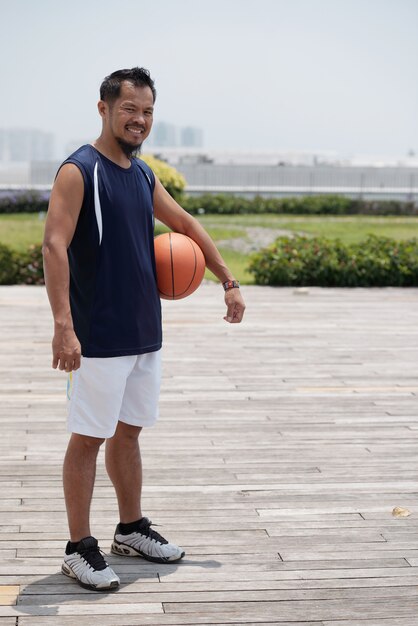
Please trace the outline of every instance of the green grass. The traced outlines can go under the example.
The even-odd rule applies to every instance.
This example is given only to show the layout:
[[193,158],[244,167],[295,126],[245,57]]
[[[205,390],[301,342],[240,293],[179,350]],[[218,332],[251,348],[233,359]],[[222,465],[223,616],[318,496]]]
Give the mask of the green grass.
[[[252,275],[247,271],[248,261],[248,256],[239,252],[226,248],[219,247],[220,252],[227,265],[237,280],[238,280],[244,284],[249,284],[254,282]],[[205,273],[205,278],[215,281],[219,280],[207,269]]]
[[[223,226],[224,227],[213,226],[215,227],[209,226],[205,228],[210,236],[214,241],[220,241],[229,239],[240,238],[247,238],[247,235],[245,229],[230,228]],[[155,234],[158,235],[165,232],[168,232],[169,230],[166,226],[158,222],[157,221],[155,228]]]
[[418,217],[412,216],[399,217],[385,216],[310,216],[264,215],[243,215],[223,216],[213,215],[199,216],[199,220],[203,226],[219,227],[229,225],[240,228],[259,226],[266,228],[282,229],[294,232],[340,239],[346,243],[359,242],[370,234],[389,237],[401,240],[418,236]]
[[7,245],[16,250],[23,251],[33,244],[37,244],[42,242],[45,222],[45,217],[39,218],[39,214],[2,214],[0,217],[0,242]]
[[[0,215],[0,242],[6,244],[15,249],[20,251],[25,250],[32,244],[38,244],[42,242],[45,223],[45,217],[40,218],[37,214],[25,214],[8,214]],[[215,226],[207,229],[212,238],[217,241],[242,237],[246,238],[246,232],[242,229]],[[166,232],[170,229],[158,223],[155,230],[156,234]]]

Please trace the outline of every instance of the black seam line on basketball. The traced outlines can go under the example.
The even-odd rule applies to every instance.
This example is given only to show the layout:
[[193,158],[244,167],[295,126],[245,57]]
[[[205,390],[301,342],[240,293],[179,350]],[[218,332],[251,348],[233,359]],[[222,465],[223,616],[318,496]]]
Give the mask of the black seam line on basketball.
[[190,281],[188,286],[176,297],[178,297],[184,294],[190,287],[194,279],[196,273],[197,267],[197,261],[196,252],[192,240],[186,236],[188,241],[190,244],[192,248],[194,256],[194,268],[193,275]]
[[172,284],[172,299],[175,299],[175,292],[174,273],[174,263],[173,259],[172,242],[171,233],[169,233],[170,253],[171,270]]

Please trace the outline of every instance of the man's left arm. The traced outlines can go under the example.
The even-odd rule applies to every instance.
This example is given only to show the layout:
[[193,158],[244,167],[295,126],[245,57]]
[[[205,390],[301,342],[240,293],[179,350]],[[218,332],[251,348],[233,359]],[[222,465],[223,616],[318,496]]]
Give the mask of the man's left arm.
[[[183,209],[167,192],[156,176],[155,178],[154,203],[154,216],[174,231],[187,235],[197,243],[203,252],[207,266],[222,283],[235,280],[233,276],[211,238],[197,220]],[[239,288],[232,288],[225,291],[225,302],[227,306],[227,313],[224,319],[231,323],[240,323],[243,317],[245,305]]]

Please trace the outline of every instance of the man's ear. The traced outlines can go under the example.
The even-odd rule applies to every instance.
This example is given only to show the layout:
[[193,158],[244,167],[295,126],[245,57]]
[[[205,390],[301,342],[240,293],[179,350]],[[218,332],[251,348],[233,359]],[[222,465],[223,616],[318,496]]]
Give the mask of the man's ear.
[[105,118],[108,112],[109,108],[107,103],[100,99],[97,105],[97,106],[99,114],[102,118]]

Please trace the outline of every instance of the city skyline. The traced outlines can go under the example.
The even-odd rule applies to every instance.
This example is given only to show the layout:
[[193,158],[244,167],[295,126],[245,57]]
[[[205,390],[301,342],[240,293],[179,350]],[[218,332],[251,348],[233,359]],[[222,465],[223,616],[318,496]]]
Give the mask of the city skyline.
[[[60,154],[54,147],[56,142],[55,133],[42,131],[38,128],[22,127],[0,128],[0,163],[16,162],[51,161],[58,159],[63,159],[84,144],[93,141],[94,137],[73,139],[69,139]],[[162,121],[154,123],[151,135],[144,144],[144,149],[151,148],[179,147],[184,148],[204,148],[202,129],[194,126],[179,127],[169,122]]]
[[[360,167],[389,167],[418,168],[418,153],[409,149],[406,154],[390,156],[365,154],[347,157],[331,150],[284,150],[279,148],[251,150],[239,148],[219,149],[207,147],[203,143],[202,129],[195,127],[179,127],[164,121],[155,123],[153,130],[156,138],[152,141],[151,134],[143,143],[137,154],[152,154],[175,166],[181,163],[213,163],[229,165],[268,165],[285,166],[292,165]],[[38,129],[27,128],[0,128],[0,165],[4,173],[13,171],[13,165],[28,167],[39,162],[48,169],[56,167],[66,158],[84,144],[93,143],[94,137],[71,139],[66,143],[61,154],[54,152],[55,135]]]
[[418,19],[418,2],[409,0],[259,0],[256,11],[250,0],[156,0],[150,5],[142,0],[126,0],[122,9],[108,0],[72,1],[71,6],[61,0],[41,0],[37,4],[26,0],[0,0],[2,15],[0,53],[5,61],[0,68],[0,82],[11,87],[0,102],[1,125],[33,127],[56,135],[56,153],[62,155],[65,144],[77,137],[97,137],[101,130],[96,106],[99,85],[104,76],[117,68],[138,65],[148,67],[156,81],[157,93],[155,124],[168,120],[177,126],[202,128],[207,149],[302,151],[330,151],[345,157],[360,155],[404,156],[411,151],[418,152],[418,87],[413,79],[418,63],[418,44],[414,29]]
[[34,128],[22,127],[12,128],[0,128],[0,162],[39,161],[49,160],[53,159],[55,151],[54,148],[55,138],[53,133]]

